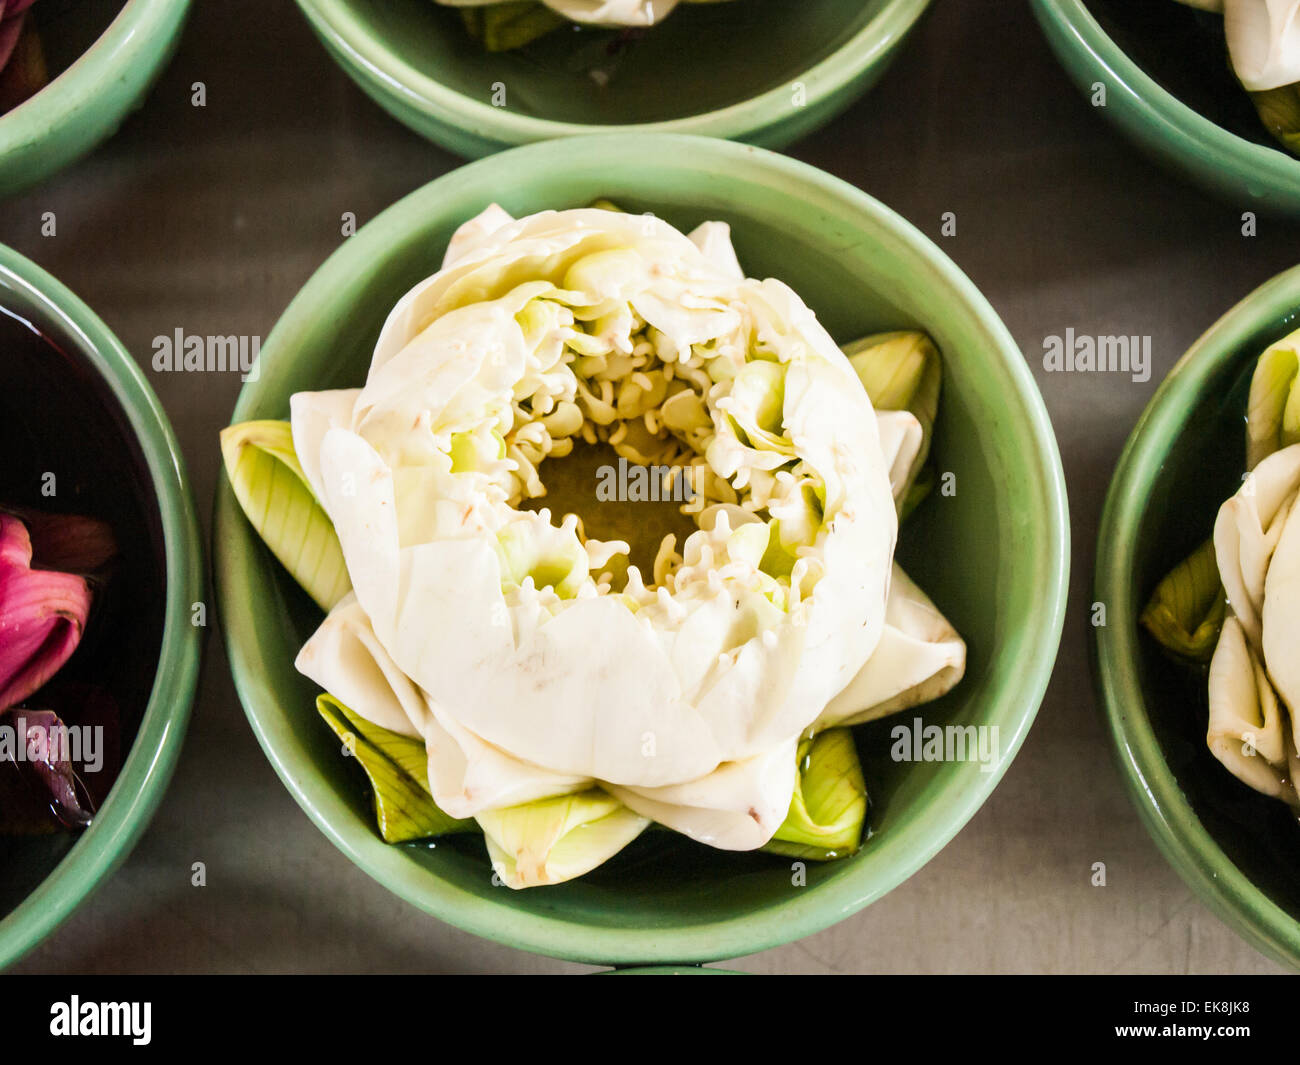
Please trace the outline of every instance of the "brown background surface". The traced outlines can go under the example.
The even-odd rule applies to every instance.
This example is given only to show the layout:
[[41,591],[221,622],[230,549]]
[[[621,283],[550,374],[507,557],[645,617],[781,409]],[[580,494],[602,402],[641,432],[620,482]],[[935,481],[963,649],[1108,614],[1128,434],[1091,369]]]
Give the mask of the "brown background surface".
[[[994,796],[940,856],[886,898],[822,934],[732,964],[754,972],[1277,972],[1210,914],[1162,860],[1125,797],[1093,696],[1087,662],[1089,588],[1098,515],[1114,462],[1137,416],[1177,357],[1223,310],[1298,258],[1300,226],[1263,219],[1257,238],[1240,236],[1240,208],[1208,199],[1140,159],[1071,87],[1019,0],[939,0],[874,93],[789,153],[861,186],[937,240],[992,301],[1030,360],[1055,424],[1069,485],[1074,546],[1071,602],[1057,671],[1033,731]],[[286,304],[338,243],[343,211],[364,220],[459,162],[385,116],[333,65],[290,0],[199,0],[179,53],[143,109],[98,153],[25,196],[0,205],[0,238],[48,269],[87,301],[137,356],[172,419],[186,455],[205,531],[219,468],[217,432],[227,422],[239,385],[237,375],[159,375],[147,369],[153,336],[173,333],[267,335]],[[17,972],[582,971],[471,937],[421,914],[360,873],[309,823],[262,756],[235,697],[219,636],[212,633],[185,753],[160,813],[124,867]],[[1152,381],[1042,373],[1042,337],[1072,328],[1087,334],[1149,334],[1155,339]],[[939,240],[940,215],[957,212],[958,236]],[[1090,865],[1107,863],[1108,887],[1090,887]],[[39,235],[43,211],[57,213],[58,237]],[[190,84],[206,82],[207,108],[190,106]],[[193,861],[207,863],[207,887],[189,886]]]

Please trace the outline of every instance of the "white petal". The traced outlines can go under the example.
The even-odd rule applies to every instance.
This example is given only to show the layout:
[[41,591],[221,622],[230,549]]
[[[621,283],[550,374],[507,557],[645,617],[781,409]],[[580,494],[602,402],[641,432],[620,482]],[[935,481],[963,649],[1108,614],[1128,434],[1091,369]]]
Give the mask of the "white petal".
[[908,411],[877,411],[881,447],[888,467],[892,493],[897,503],[906,488],[910,474],[922,447],[924,431],[918,419]]
[[952,688],[964,674],[966,655],[965,643],[932,602],[895,563],[884,633],[875,652],[850,683],[829,703],[817,723],[817,728],[863,723],[937,698]]
[[636,812],[707,845],[726,850],[751,850],[765,845],[783,822],[788,813],[796,777],[797,741],[793,739],[751,759],[723,764],[706,776],[684,784],[658,788],[621,788],[607,785],[608,790]]
[[354,407],[361,392],[360,388],[319,392],[303,392],[294,394],[290,399],[291,423],[295,451],[312,491],[318,500],[324,499],[320,471],[320,451],[324,436],[332,428],[351,429]]
[[1243,86],[1252,91],[1264,91],[1300,82],[1300,0],[1224,0],[1225,28],[1234,69]]
[[515,219],[497,204],[493,203],[478,215],[464,223],[456,230],[449,242],[444,257],[442,265],[445,269],[464,257],[484,243],[485,239]]
[[1278,707],[1276,697],[1250,649],[1242,627],[1230,616],[1225,622],[1211,665],[1209,676],[1209,721],[1207,743],[1214,756],[1239,779],[1261,793],[1293,803],[1298,800],[1289,775],[1290,732]]
[[1260,463],[1244,482],[1240,490],[1221,507],[1215,523],[1214,538],[1217,563],[1229,602],[1253,648],[1258,652],[1262,645],[1262,613],[1268,567],[1285,525],[1285,517],[1300,490],[1300,445],[1294,445],[1274,453]]
[[360,716],[388,730],[409,736],[423,738],[432,718],[423,694],[395,664],[376,638],[364,611],[352,593],[338,603],[301,650],[295,662],[296,668]]

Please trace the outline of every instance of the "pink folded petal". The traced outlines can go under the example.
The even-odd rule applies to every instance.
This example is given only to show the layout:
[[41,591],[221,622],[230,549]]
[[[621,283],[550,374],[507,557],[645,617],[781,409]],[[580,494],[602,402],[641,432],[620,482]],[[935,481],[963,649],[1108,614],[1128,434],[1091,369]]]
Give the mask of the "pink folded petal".
[[15,705],[42,687],[62,666],[77,648],[88,618],[92,597],[91,587],[84,578],[55,571],[31,569],[31,542],[23,522],[0,512],[0,711]]

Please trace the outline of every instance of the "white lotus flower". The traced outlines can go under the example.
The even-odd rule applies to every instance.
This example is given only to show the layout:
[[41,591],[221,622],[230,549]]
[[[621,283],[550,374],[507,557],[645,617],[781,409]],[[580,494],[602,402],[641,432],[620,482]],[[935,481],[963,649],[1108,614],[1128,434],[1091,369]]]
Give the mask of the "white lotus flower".
[[[898,524],[891,487],[912,464],[921,432],[914,416],[899,411],[885,436],[854,370],[809,309],[783,283],[745,279],[723,224],[705,223],[688,238],[659,219],[598,209],[544,212],[515,221],[495,206],[460,229],[440,270],[401,298],[380,333],[364,388],[293,396],[293,443],[303,474],[336,530],[354,591],[335,607],[298,657],[297,667],[364,719],[426,743],[429,792],[447,814],[482,824],[497,873],[512,887],[555,882],[587,871],[632,840],[651,819],[718,848],[753,850],[769,840],[790,808],[798,740],[808,729],[871,716],[936,696],[956,681],[964,665],[964,645],[931,604],[891,563]],[[576,440],[607,443],[631,462],[655,461],[696,472],[695,530],[680,547],[667,538],[650,576],[629,565],[624,583],[605,572],[628,545],[586,538],[578,519],[523,508],[544,491],[545,461],[568,453]]]
[[1212,660],[1209,682],[1210,715],[1208,741],[1212,751],[1229,770],[1255,789],[1299,806],[1295,773],[1299,758],[1296,743],[1300,697],[1300,519],[1296,501],[1300,494],[1300,443],[1276,451],[1258,464],[1237,493],[1222,506],[1215,526],[1214,543],[1220,574],[1231,609]]

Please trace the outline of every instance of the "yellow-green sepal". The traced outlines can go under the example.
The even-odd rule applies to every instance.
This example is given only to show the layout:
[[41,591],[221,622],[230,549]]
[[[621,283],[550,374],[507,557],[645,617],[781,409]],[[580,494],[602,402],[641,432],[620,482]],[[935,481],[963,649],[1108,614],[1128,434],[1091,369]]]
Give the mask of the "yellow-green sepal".
[[1252,469],[1274,452],[1300,441],[1300,378],[1300,329],[1268,347],[1259,358],[1251,380],[1247,416],[1247,469]]
[[560,883],[584,875],[623,849],[651,823],[600,788],[591,789],[479,813],[476,818],[483,830],[494,872],[503,884],[513,889]]
[[545,5],[534,0],[506,0],[498,3],[477,7],[462,8],[461,17],[469,34],[481,43],[488,52],[501,52],[521,48],[546,35],[569,21]]
[[256,531],[284,567],[321,608],[327,612],[351,590],[350,580],[338,538],[328,516],[315,498],[294,450],[289,421],[261,420],[232,425],[221,432],[220,439],[226,473],[238,502]]
[[831,860],[851,856],[861,845],[868,803],[865,783],[851,729],[831,728],[799,743],[796,784],[787,817],[763,850],[795,858],[814,860]]
[[1142,624],[1164,648],[1178,657],[1197,662],[1208,662],[1213,654],[1225,616],[1226,600],[1219,576],[1213,539],[1205,543],[1160,581],[1140,618]]
[[1250,93],[1262,123],[1272,136],[1294,154],[1300,155],[1300,82],[1264,91]]
[[[916,417],[922,428],[922,442],[900,496],[900,518],[911,512],[930,490],[924,485],[919,494],[913,492],[929,457],[934,425],[937,416],[942,382],[942,359],[936,346],[925,332],[906,330],[871,335],[845,345],[842,349],[864,387],[875,409],[885,411],[908,411]],[[933,472],[929,471],[928,482],[933,483]]]
[[444,813],[433,800],[427,781],[427,752],[421,740],[390,731],[364,719],[329,694],[317,697],[316,709],[343,744],[345,752],[356,759],[370,781],[378,830],[385,843],[399,843],[456,833],[478,831],[475,820],[458,820]]

